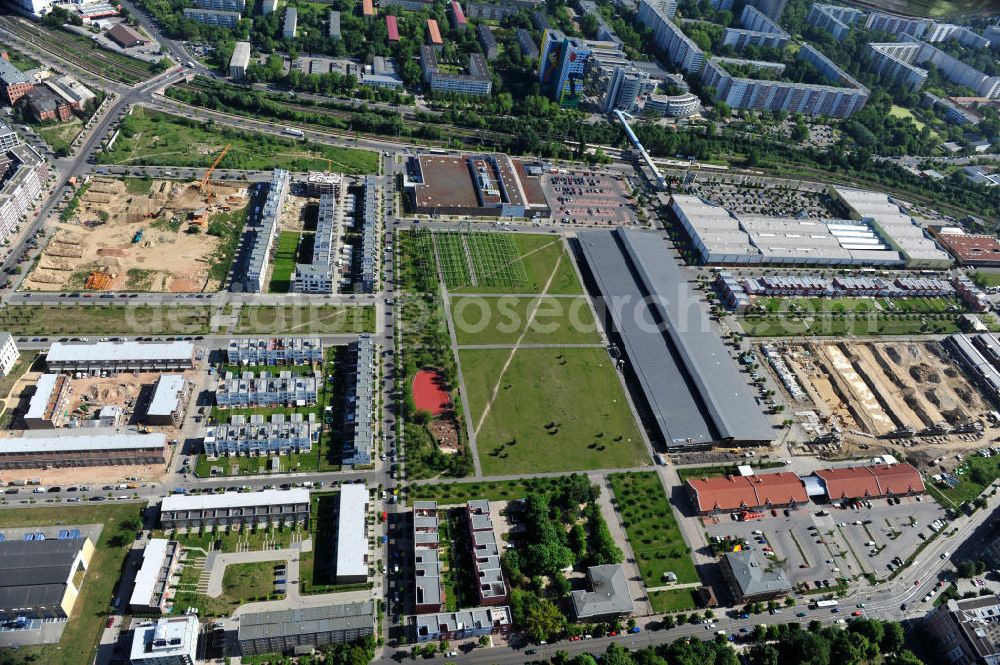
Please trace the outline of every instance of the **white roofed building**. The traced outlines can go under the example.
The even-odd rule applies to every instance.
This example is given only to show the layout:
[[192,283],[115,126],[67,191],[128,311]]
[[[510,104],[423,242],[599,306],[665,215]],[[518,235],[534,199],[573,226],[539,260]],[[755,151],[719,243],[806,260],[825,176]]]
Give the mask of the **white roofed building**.
[[368,558],[369,543],[366,520],[369,498],[367,486],[360,484],[345,484],[341,486],[337,536],[336,577],[336,584],[366,583],[368,575]]

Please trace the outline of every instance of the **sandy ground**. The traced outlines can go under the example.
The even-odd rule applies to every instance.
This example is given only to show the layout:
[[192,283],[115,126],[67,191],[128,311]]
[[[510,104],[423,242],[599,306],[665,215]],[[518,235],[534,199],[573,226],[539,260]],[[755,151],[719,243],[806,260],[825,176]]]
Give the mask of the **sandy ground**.
[[[855,343],[790,345],[782,349],[783,358],[809,397],[794,403],[795,414],[805,417],[811,408],[816,413],[822,431],[837,425],[843,432],[843,444],[837,455],[858,454],[862,451],[902,447],[918,459],[978,448],[1000,434],[1000,428],[990,428],[987,417],[990,408],[978,391],[946,357],[939,343]],[[898,428],[908,426],[920,431],[941,423],[956,425],[977,420],[987,427],[981,434],[973,433],[915,437],[907,439],[881,439],[875,438]]]
[[[196,183],[179,183],[153,180],[148,195],[128,194],[124,181],[107,178],[94,178],[80,202],[77,212],[69,223],[59,223],[36,268],[25,281],[25,287],[32,290],[53,291],[83,289],[87,274],[93,270],[105,270],[112,278],[104,290],[165,291],[184,292],[210,290],[218,287],[208,279],[212,258],[221,240],[205,233],[188,233],[190,212],[206,207],[209,216],[224,211],[224,207],[238,209],[247,204],[246,187],[227,185],[212,185],[213,203],[209,202]],[[141,228],[143,235],[138,243],[131,242]],[[175,219],[179,224],[170,225]]]
[[[162,465],[151,466],[142,465],[138,466],[96,466],[48,469],[0,470],[0,485],[5,485],[11,481],[39,479],[42,486],[60,486],[83,485],[90,486],[92,490],[100,490],[103,485],[125,482],[127,478],[137,478],[139,483],[155,481],[164,474],[166,466]],[[116,494],[130,493],[134,490],[115,490]]]

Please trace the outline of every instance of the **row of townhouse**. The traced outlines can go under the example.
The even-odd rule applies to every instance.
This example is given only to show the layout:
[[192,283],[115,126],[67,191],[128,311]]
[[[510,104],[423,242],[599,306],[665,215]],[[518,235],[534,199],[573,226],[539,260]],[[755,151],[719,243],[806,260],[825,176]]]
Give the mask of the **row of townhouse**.
[[243,288],[248,292],[259,293],[263,292],[268,265],[270,261],[278,228],[278,221],[289,191],[290,183],[290,173],[282,169],[275,169],[270,182],[267,196],[260,212],[248,260]]
[[470,537],[469,548],[475,571],[476,589],[480,605],[486,606],[503,605],[507,599],[507,590],[501,569],[500,552],[491,514],[489,500],[470,500],[465,508]]
[[227,363],[231,365],[265,365],[270,366],[316,364],[323,363],[323,343],[320,337],[291,337],[287,338],[247,338],[231,339],[227,347]]
[[203,527],[222,527],[261,526],[277,524],[308,524],[310,509],[309,490],[300,488],[285,490],[274,489],[250,492],[190,495],[171,495],[163,499],[160,505],[160,522],[163,529],[195,529]]
[[363,293],[374,293],[378,282],[380,235],[380,220],[378,198],[378,188],[375,176],[370,175],[365,177],[363,196],[361,203],[361,249],[360,278],[354,288]]
[[443,612],[445,608],[445,591],[442,581],[442,566],[438,550],[440,543],[438,509],[437,503],[433,501],[413,501],[414,582],[414,608],[417,615]]
[[370,335],[362,335],[357,342],[351,345],[355,359],[353,386],[347,390],[347,403],[345,411],[345,438],[343,456],[343,464],[359,465],[372,464],[375,445],[376,419],[375,408],[376,404],[377,366],[376,346]]
[[322,194],[319,203],[313,253],[309,264],[296,264],[293,277],[294,289],[296,293],[316,293],[329,294],[334,293],[337,281],[335,262],[340,246],[342,213],[343,207],[343,187],[336,187],[334,192]]
[[309,452],[318,443],[322,426],[317,422],[315,414],[306,415],[296,413],[287,417],[283,414],[272,414],[268,422],[263,415],[233,416],[229,424],[210,425],[206,430],[203,443],[205,453],[211,457],[246,455],[250,456]]
[[311,406],[317,404],[318,390],[321,385],[321,373],[316,371],[313,375],[295,374],[286,370],[275,375],[265,371],[256,376],[253,372],[245,372],[238,376],[228,371],[216,388],[216,402],[219,407],[226,408],[234,407],[241,408],[264,406]]

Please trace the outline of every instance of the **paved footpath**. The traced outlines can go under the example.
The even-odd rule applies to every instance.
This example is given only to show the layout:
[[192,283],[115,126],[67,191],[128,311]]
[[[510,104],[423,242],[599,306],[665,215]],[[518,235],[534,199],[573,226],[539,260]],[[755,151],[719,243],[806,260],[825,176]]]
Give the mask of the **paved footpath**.
[[620,515],[611,503],[612,489],[609,482],[605,476],[595,475],[589,475],[590,482],[597,484],[601,491],[598,502],[602,515],[615,542],[622,551],[624,560],[623,565],[627,577],[630,594],[635,604],[635,616],[647,616],[653,613],[637,562],[630,543],[625,534]]

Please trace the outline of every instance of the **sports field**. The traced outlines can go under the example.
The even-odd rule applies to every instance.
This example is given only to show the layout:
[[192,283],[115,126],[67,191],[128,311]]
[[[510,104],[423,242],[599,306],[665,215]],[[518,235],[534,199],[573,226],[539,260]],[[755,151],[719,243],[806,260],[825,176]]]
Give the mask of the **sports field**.
[[520,341],[524,344],[581,344],[601,342],[592,310],[586,297],[516,296],[489,297],[452,295],[452,316],[459,345],[505,344],[512,345]]
[[554,268],[555,272],[546,294],[582,294],[582,289],[565,246],[559,236],[481,232],[471,233],[445,232],[432,235],[447,287],[452,293],[519,294],[541,294]]
[[608,354],[602,347],[591,348],[521,348],[512,353],[510,349],[463,350],[459,352],[474,427],[478,428],[477,446],[484,475],[633,467],[651,463]]

